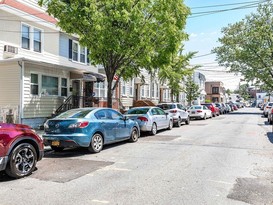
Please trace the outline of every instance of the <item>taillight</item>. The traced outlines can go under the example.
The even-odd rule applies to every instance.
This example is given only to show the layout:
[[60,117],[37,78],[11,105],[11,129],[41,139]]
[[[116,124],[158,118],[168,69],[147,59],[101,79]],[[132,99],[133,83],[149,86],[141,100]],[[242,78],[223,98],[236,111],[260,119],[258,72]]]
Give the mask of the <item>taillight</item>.
[[272,107],[268,106],[266,108],[268,109]]
[[273,114],[273,109],[271,109],[271,113]]
[[72,124],[70,124],[68,128],[84,128],[88,126],[89,124],[89,122],[87,121],[83,121],[85,122],[79,122]]
[[201,113],[203,111],[201,110],[197,110],[197,113]]
[[170,110],[170,113],[177,113],[177,110]]
[[141,120],[142,121],[147,121],[149,120],[145,117],[138,117],[137,119]]

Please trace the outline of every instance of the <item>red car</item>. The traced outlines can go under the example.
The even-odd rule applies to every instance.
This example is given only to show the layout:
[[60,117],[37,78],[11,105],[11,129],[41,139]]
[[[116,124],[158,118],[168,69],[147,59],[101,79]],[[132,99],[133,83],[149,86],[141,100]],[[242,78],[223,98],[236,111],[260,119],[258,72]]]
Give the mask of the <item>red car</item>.
[[14,178],[20,178],[31,174],[34,169],[35,169],[37,161],[41,160],[44,154],[44,147],[43,142],[39,135],[36,134],[29,126],[21,124],[14,124],[0,123],[0,171],[4,171],[10,176]]
[[204,105],[212,111],[212,116],[215,117],[220,115],[220,112],[218,107],[215,107],[217,106],[213,103],[203,103],[200,105]]

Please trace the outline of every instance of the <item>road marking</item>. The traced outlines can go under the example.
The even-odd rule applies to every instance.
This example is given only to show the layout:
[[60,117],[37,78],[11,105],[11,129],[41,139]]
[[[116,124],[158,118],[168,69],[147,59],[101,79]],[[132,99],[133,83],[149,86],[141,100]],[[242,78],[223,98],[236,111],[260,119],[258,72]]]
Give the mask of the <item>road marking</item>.
[[91,201],[94,202],[101,203],[104,204],[109,204],[110,202],[109,201],[105,201],[99,200],[94,199],[94,200]]

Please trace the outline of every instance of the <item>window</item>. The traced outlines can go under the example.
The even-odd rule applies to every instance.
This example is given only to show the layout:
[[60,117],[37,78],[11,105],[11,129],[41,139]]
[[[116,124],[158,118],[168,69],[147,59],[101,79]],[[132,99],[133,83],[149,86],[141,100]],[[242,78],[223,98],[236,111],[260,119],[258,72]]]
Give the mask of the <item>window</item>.
[[22,48],[26,49],[30,49],[30,27],[25,25],[22,25]]
[[123,79],[122,82],[122,86],[121,84],[122,88],[122,95],[125,96],[126,94],[126,83]]
[[30,91],[32,95],[38,95],[39,86],[38,85],[38,74],[31,74],[31,91]]
[[150,87],[151,86],[147,85],[145,86],[146,96],[147,97],[151,96],[150,95]]
[[142,85],[141,88],[141,97],[145,97],[145,85]]
[[61,80],[61,96],[67,96],[67,79],[63,78]]
[[152,83],[151,86],[151,97],[154,98],[155,96],[155,83]]
[[105,87],[106,89],[106,83],[104,82],[98,82],[100,83],[95,83],[95,96],[98,97],[106,97],[106,92]]
[[129,95],[132,96],[133,96],[133,85],[134,81],[132,79],[129,83],[129,93],[130,91]]
[[219,87],[212,87],[212,94],[219,94]]
[[157,82],[155,86],[156,94],[157,99],[159,96],[159,91],[158,86],[159,88],[158,84]]
[[78,61],[78,44],[79,43],[73,42],[72,47],[72,60],[74,61]]
[[81,47],[80,50],[80,62],[85,63],[86,54],[85,47]]
[[33,46],[33,50],[37,52],[41,52],[41,30],[35,29],[34,30],[34,37]]
[[57,77],[45,76],[43,74],[42,79],[42,94],[47,95],[58,95],[58,79]]
[[212,97],[212,102],[219,102],[219,98],[217,97]]

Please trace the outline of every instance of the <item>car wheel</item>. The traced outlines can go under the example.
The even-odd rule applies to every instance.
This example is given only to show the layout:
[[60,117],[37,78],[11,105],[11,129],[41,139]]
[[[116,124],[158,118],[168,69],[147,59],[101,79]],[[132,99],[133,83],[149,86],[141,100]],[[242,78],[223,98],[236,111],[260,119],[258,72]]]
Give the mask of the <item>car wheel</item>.
[[156,123],[153,123],[152,126],[152,128],[150,132],[152,135],[156,135],[157,131],[157,127]]
[[98,153],[102,150],[103,146],[103,138],[101,134],[97,133],[95,133],[92,138],[90,144],[90,146],[88,148],[89,151],[93,153]]
[[168,130],[171,130],[173,127],[173,121],[171,119],[169,122]]
[[139,133],[137,128],[135,126],[132,130],[131,135],[129,141],[132,142],[137,142],[138,141]]
[[188,117],[185,123],[188,125],[190,124],[190,117]]
[[6,170],[5,170],[8,175],[14,178],[21,178],[29,175],[32,173],[36,166],[37,160],[37,154],[35,149],[31,144],[27,143],[23,143],[18,145],[12,150],[12,151],[9,157],[9,162],[8,162]]
[[64,150],[64,147],[51,146],[51,149],[55,151],[56,152],[60,152]]
[[203,119],[206,120],[206,114],[205,114]]
[[176,125],[177,127],[181,127],[181,118],[179,117],[177,122]]

